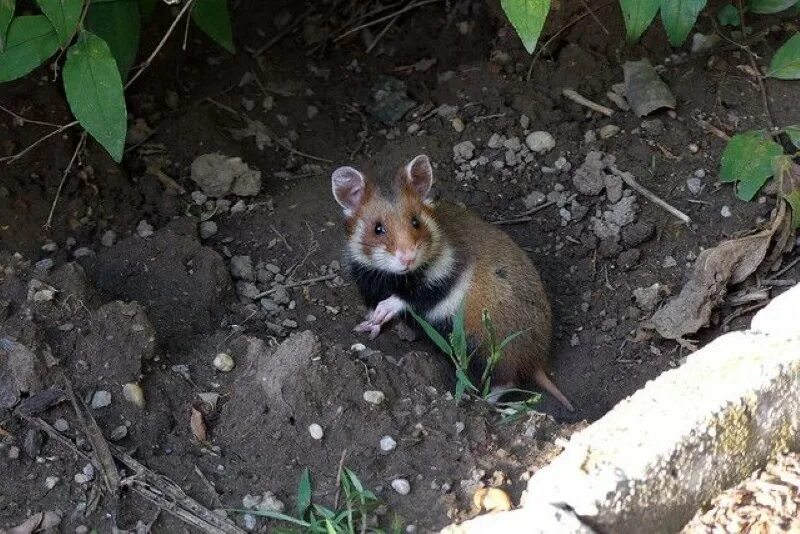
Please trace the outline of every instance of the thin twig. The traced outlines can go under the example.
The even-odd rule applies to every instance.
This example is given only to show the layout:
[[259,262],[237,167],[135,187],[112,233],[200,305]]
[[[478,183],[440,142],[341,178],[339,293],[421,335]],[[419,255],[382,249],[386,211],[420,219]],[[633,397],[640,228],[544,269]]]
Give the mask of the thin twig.
[[58,124],[42,121],[27,118],[18,114],[11,110],[0,105],[0,109],[18,120],[22,123],[28,123],[56,128],[63,126]]
[[282,30],[269,41],[251,53],[254,57],[259,56],[271,48],[292,32],[314,11],[314,7],[310,7],[303,13],[297,17],[295,21]]
[[555,204],[555,201],[551,200],[527,211],[514,218],[491,221],[494,225],[506,225],[517,224],[533,221],[533,214]]
[[597,15],[594,13],[586,0],[582,0],[583,4],[589,13],[592,17],[602,29],[606,35],[610,35],[609,31],[604,25]]
[[74,152],[64,172],[53,201],[46,221],[43,228],[49,229],[51,225],[55,210],[55,209],[68,176],[82,148],[85,144],[87,136],[85,130],[81,135]]
[[57,128],[45,135],[18,153],[13,155],[0,158],[0,162],[11,163],[17,160],[29,152],[48,139],[65,131],[79,124],[77,120],[76,120]]
[[609,117],[615,114],[613,110],[605,106],[596,103],[579,94],[579,93],[572,89],[567,88],[562,91],[563,96],[578,104]]
[[641,185],[636,181],[631,173],[619,170],[616,166],[611,166],[612,173],[618,176],[630,187],[635,190],[646,198],[674,216],[683,222],[687,224],[691,223],[691,218],[676,208],[672,206]]
[[338,466],[336,481],[336,490],[334,504],[334,510],[338,509],[340,496],[341,486],[341,477],[343,470],[343,466],[346,454],[348,449],[343,449],[341,457]]
[[153,51],[147,58],[138,68],[138,69],[125,85],[123,89],[128,89],[128,87],[132,85],[135,80],[139,78],[144,71],[149,67],[156,55],[160,52],[182,18],[191,8],[196,0],[188,0],[181,9],[173,21],[165,34],[159,43]]
[[254,296],[253,301],[270,295],[277,291],[279,287],[283,287],[288,289],[301,286],[310,285],[320,282],[331,280],[337,277],[337,274],[327,274],[329,275],[324,275],[293,282],[280,286],[265,291]]
[[732,138],[728,134],[715,126],[704,120],[696,118],[694,118],[695,121],[701,128],[714,135],[726,142]]
[[779,278],[791,269],[800,262],[800,256],[799,256],[791,261],[779,271],[773,275],[768,278],[767,277],[767,281],[772,281]]
[[275,234],[278,235],[283,242],[287,249],[291,252],[293,252],[293,249],[285,237],[274,225],[270,225],[270,227]]
[[394,18],[390,20],[377,36],[373,40],[366,49],[366,53],[369,55],[378,43],[395,23],[400,17],[399,15]]
[[349,35],[358,31],[365,29],[396,17],[414,9],[422,6],[443,1],[444,0],[422,0],[407,5],[399,10],[369,22],[362,24],[344,32],[335,38],[333,42],[337,42]]
[[742,0],[738,0],[740,23],[742,33],[742,37],[745,42],[743,46],[746,51],[752,67],[756,75],[756,79],[759,86],[766,118],[771,132],[775,131],[775,126],[770,108],[766,86],[757,63],[755,55],[747,42],[748,40],[746,28],[744,4]]
[[[531,78],[533,67],[536,62],[544,50],[558,37],[567,30],[594,12],[587,9],[587,11],[570,21],[561,28],[546,41],[532,57],[526,77],[526,82],[529,82]],[[607,1],[596,8],[598,10],[603,9],[612,4],[612,1]]]

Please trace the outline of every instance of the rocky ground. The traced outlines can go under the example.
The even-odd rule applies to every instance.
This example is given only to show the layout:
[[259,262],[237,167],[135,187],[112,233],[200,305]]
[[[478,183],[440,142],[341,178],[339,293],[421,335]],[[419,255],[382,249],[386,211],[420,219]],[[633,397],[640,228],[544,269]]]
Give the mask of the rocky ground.
[[[0,185],[0,351],[8,356],[0,370],[0,462],[12,483],[0,485],[0,525],[12,526],[41,511],[70,531],[134,529],[138,523],[166,533],[187,528],[131,490],[100,498],[106,476],[83,458],[91,442],[79,417],[84,401],[105,437],[153,471],[168,477],[209,510],[237,508],[293,509],[300,472],[309,467],[319,501],[333,504],[340,463],[355,471],[385,504],[375,520],[428,530],[475,513],[471,496],[480,487],[500,487],[517,499],[527,477],[559,451],[560,440],[686,356],[685,347],[643,333],[645,321],[667,296],[678,291],[701,250],[767,222],[775,204],[770,196],[743,204],[717,177],[723,141],[700,125],[698,118],[728,132],[765,126],[760,88],[736,68],[748,60],[740,50],[721,41],[709,49],[670,50],[660,28],[654,27],[636,48],[623,47],[620,13],[605,8],[569,27],[531,63],[512,31],[479,1],[423,6],[398,20],[378,41],[381,25],[333,42],[354,23],[351,11],[329,12],[327,3],[306,14],[296,5],[240,6],[234,13],[240,52],[229,57],[192,32],[186,53],[173,42],[129,96],[131,127],[125,161],[117,167],[91,142],[64,188],[50,228],[41,228],[78,136],[73,132],[3,169]],[[343,236],[338,208],[330,196],[329,171],[349,163],[384,173],[425,152],[435,161],[435,195],[467,205],[505,228],[536,260],[556,311],[553,378],[579,409],[570,415],[546,398],[539,413],[510,424],[481,402],[454,403],[452,371],[418,333],[397,327],[370,342],[350,332],[364,312],[339,260]],[[640,119],[625,100],[623,63],[647,56],[675,98],[675,106]],[[63,100],[44,73],[0,89],[2,104],[23,116],[61,123],[69,120]],[[735,299],[737,287],[697,340],[745,324],[753,300]],[[14,154],[47,131],[4,115],[0,123],[1,153]],[[782,125],[800,122],[797,84],[769,82],[772,112]],[[767,58],[791,30],[791,23],[767,17],[757,51]],[[624,172],[693,219],[688,226],[635,192],[620,177]],[[12,414],[20,399],[40,399],[28,408],[76,448]],[[562,96],[565,87],[613,110],[610,118]],[[786,271],[757,304],[800,276],[797,266]],[[259,55],[251,53],[297,20],[299,28]],[[263,519],[232,513],[229,517],[247,529],[266,529]],[[67,382],[74,388],[79,411],[59,393]],[[166,11],[151,35],[162,35],[170,18]],[[550,35],[572,17],[559,11]],[[700,19],[699,31],[713,32],[711,21]]]

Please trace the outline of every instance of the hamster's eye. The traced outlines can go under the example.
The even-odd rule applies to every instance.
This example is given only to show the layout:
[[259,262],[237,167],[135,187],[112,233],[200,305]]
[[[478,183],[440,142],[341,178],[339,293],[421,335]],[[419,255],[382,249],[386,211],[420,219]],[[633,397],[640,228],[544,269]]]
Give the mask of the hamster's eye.
[[414,215],[411,219],[411,224],[413,228],[417,229],[420,227],[420,223],[418,218],[415,216]]
[[382,223],[379,222],[375,224],[375,226],[374,231],[376,235],[383,235],[387,232],[382,224]]

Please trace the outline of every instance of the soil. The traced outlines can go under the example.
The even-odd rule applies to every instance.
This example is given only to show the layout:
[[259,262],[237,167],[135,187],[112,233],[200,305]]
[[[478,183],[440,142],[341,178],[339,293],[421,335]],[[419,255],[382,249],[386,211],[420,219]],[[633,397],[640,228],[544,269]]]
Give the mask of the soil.
[[[472,493],[483,485],[503,487],[516,503],[528,477],[560,451],[564,438],[685,357],[686,350],[674,342],[637,335],[651,311],[637,306],[632,291],[660,282],[663,293],[677,293],[699,251],[764,223],[775,204],[772,196],[744,204],[716,175],[724,143],[693,120],[698,116],[729,132],[766,127],[760,88],[736,66],[749,63],[744,52],[723,42],[707,53],[670,49],[658,23],[633,47],[626,47],[618,7],[602,7],[556,36],[532,64],[511,28],[481,2],[462,1],[422,6],[399,18],[367,54],[382,25],[334,43],[331,38],[349,17],[324,3],[276,45],[255,59],[250,53],[276,35],[282,12],[301,17],[303,6],[280,2],[240,4],[233,11],[239,53],[229,56],[192,30],[185,52],[175,38],[131,90],[128,113],[154,130],[131,145],[119,167],[91,140],[63,188],[50,227],[42,227],[79,135],[72,130],[0,170],[0,350],[28,356],[32,372],[14,394],[21,399],[68,379],[90,405],[99,391],[111,393],[111,404],[91,410],[103,431],[149,468],[170,478],[209,509],[241,509],[243,496],[271,493],[293,510],[301,471],[310,468],[318,502],[333,504],[339,462],[356,472],[386,505],[377,521],[386,526],[395,518],[426,532],[472,515]],[[503,226],[538,265],[555,310],[552,377],[578,409],[571,415],[545,395],[537,413],[508,424],[482,402],[454,402],[452,370],[420,334],[390,327],[373,342],[351,332],[365,312],[340,263],[343,240],[341,214],[330,193],[329,171],[343,163],[387,173],[422,152],[435,162],[435,196],[466,204],[488,220],[513,219],[527,210],[523,199],[537,191],[562,203],[536,211],[528,222]],[[14,526],[38,511],[58,511],[63,531],[133,529],[138,521],[158,532],[193,531],[132,493],[93,501],[97,481],[76,482],[87,462],[12,415],[10,403],[0,410],[0,461],[6,482],[0,485],[0,527]],[[611,156],[640,183],[693,218],[689,226],[639,197],[634,222],[619,242],[601,242],[589,219],[609,206],[606,195],[576,196],[579,207],[562,200],[575,194],[572,176],[592,149]],[[629,111],[601,117],[561,96],[565,87],[613,108],[605,93],[622,80],[622,62],[641,56],[655,64],[679,103],[675,113],[657,112],[646,124]],[[216,152],[241,159],[262,174],[260,194],[244,198],[244,211],[223,202],[195,203],[190,167],[197,155]],[[57,123],[70,121],[63,94],[43,70],[0,88],[2,105],[26,117]],[[554,150],[502,169],[491,163],[507,159],[507,149],[488,146],[493,133],[523,141],[530,131],[547,131],[557,140]],[[768,80],[771,113],[779,125],[800,123],[800,84]],[[1,115],[0,155],[16,154],[49,130]],[[397,122],[376,110],[375,97],[386,75],[404,81],[411,108]],[[775,16],[753,20],[759,57],[768,59],[789,34],[790,24]],[[724,305],[697,341],[747,325],[749,313]],[[86,440],[70,404],[64,402],[38,414],[46,421],[67,420],[64,435],[86,449]],[[293,150],[235,132],[248,124],[258,120]],[[234,256],[249,256],[258,274],[252,281],[230,277]],[[561,3],[543,41],[584,9]],[[164,7],[142,40],[146,47],[166,31],[170,16]],[[143,410],[123,400],[123,383],[142,386],[147,405]],[[203,410],[208,437],[200,444],[189,426],[193,407]],[[231,372],[217,371],[211,361],[222,351],[236,362]],[[454,155],[453,147],[468,140],[477,148],[466,162]],[[610,124],[621,130],[609,139],[585,137]],[[377,406],[363,400],[365,391],[381,391],[386,398]],[[407,479],[412,492],[400,496],[390,482]],[[688,192],[686,179],[701,175],[702,192]],[[464,131],[436,108],[450,104]],[[382,451],[378,444],[385,435],[397,441],[396,450]],[[265,304],[246,296],[273,289]],[[713,32],[712,21],[701,17],[698,31]],[[312,423],[323,427],[321,441],[309,435]],[[781,278],[798,279],[797,265]],[[286,284],[322,277],[319,283]],[[488,164],[469,164],[483,155]]]

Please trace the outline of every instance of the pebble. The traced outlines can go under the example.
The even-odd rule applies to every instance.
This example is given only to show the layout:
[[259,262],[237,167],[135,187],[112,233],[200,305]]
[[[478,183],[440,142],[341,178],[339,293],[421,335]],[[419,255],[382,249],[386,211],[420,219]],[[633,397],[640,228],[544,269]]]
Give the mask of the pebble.
[[126,383],[123,387],[123,397],[126,401],[131,403],[140,408],[144,408],[145,404],[144,392],[138,384],[133,382],[131,383]]
[[674,257],[670,256],[666,256],[662,264],[664,268],[673,268],[677,266],[677,262]]
[[400,478],[394,479],[391,483],[392,488],[400,495],[406,495],[410,493],[411,489],[409,481],[405,479]]
[[698,144],[694,143],[690,143],[688,146],[688,150],[693,154],[695,154],[699,152],[700,150],[700,148]]
[[462,119],[457,117],[456,117],[451,120],[451,125],[456,132],[460,133],[464,131],[465,129],[465,125]]
[[395,449],[397,445],[396,441],[392,437],[387,435],[381,438],[380,443],[380,447],[383,452],[389,452]]
[[724,205],[721,210],[720,212],[722,217],[727,218],[731,217],[732,216],[732,212],[730,207],[726,205]]
[[101,238],[101,242],[102,246],[106,247],[110,247],[115,244],[117,237],[117,233],[112,230],[107,230]]
[[58,246],[56,243],[52,242],[48,242],[41,247],[41,251],[51,253],[58,251]]
[[307,116],[309,120],[313,119],[319,112],[319,110],[316,106],[310,105],[307,108]]
[[547,196],[543,193],[539,191],[533,191],[523,199],[524,206],[529,210],[545,202]]
[[218,230],[218,226],[216,222],[212,221],[205,221],[200,224],[200,235],[202,239],[207,239],[217,234]]
[[109,406],[111,403],[111,393],[107,391],[103,390],[99,390],[93,394],[91,402],[91,406],[93,409],[97,409]]
[[60,478],[56,476],[48,476],[45,480],[45,487],[48,491],[52,489],[57,485],[60,480]]
[[365,351],[367,347],[364,344],[360,343],[354,343],[350,348],[352,352],[360,352]]
[[455,158],[459,159],[468,160],[472,158],[476,147],[471,141],[464,141],[453,146],[453,151]]
[[73,252],[73,256],[76,258],[87,257],[95,255],[94,251],[88,247],[80,247]]
[[229,209],[232,214],[244,212],[245,211],[247,207],[245,201],[240,199]]
[[244,255],[239,255],[231,257],[230,268],[232,276],[236,279],[240,279],[251,282],[255,281],[255,270],[250,256]]
[[382,403],[385,399],[385,395],[382,391],[374,390],[368,390],[363,393],[363,399],[367,402],[374,405],[378,405]]
[[54,420],[53,426],[56,430],[63,433],[69,430],[69,424],[65,419],[61,418],[60,418],[55,421]]
[[257,520],[255,516],[251,514],[243,514],[243,520],[244,528],[249,531],[255,530],[257,526]]
[[110,434],[111,441],[119,441],[123,439],[127,436],[128,432],[128,427],[124,425],[120,425],[115,427]]
[[493,133],[487,142],[487,146],[492,149],[497,149],[503,147],[503,137],[497,133]]
[[688,191],[692,194],[696,196],[700,194],[703,188],[703,183],[701,179],[696,177],[691,178],[687,179],[686,183]]
[[314,440],[320,440],[323,438],[324,434],[323,428],[317,423],[312,423],[308,428],[309,433]]
[[37,272],[47,274],[54,265],[54,260],[51,258],[45,258],[35,263],[35,269]]
[[644,311],[649,312],[654,310],[658,299],[660,288],[661,287],[659,283],[655,283],[651,286],[634,289],[633,294],[635,300],[638,307]]
[[621,177],[612,174],[612,175],[604,175],[604,183],[606,190],[608,201],[612,203],[617,203],[622,199],[623,193],[623,182]]
[[413,123],[408,126],[407,131],[408,135],[413,135],[420,131],[420,125],[416,123]]
[[230,372],[235,367],[235,363],[233,358],[229,354],[225,353],[220,353],[215,356],[213,362],[213,366],[218,370],[222,372]]
[[201,191],[197,190],[191,193],[191,197],[193,201],[196,205],[201,206],[205,204],[208,200],[208,196]]
[[584,134],[584,142],[588,144],[588,143],[592,143],[596,141],[597,139],[597,135],[595,131],[593,130],[587,130]]
[[257,495],[253,495],[247,494],[242,499],[242,504],[245,509],[254,509],[259,505],[261,501],[261,497]]
[[272,293],[272,298],[277,304],[282,305],[287,305],[291,300],[290,295],[286,287],[282,286],[277,286],[273,294]]
[[612,124],[603,126],[599,131],[600,139],[609,139],[617,135],[621,130],[619,126]]
[[694,176],[698,178],[705,178],[707,174],[705,169],[698,169],[694,172]]
[[15,446],[11,446],[8,451],[8,458],[11,460],[15,460],[19,458],[21,452],[19,447]]
[[153,226],[149,224],[146,220],[141,220],[138,224],[136,230],[138,235],[143,238],[147,238],[153,235],[154,231]]
[[528,135],[525,140],[526,145],[534,152],[542,154],[551,151],[556,145],[556,140],[549,132],[543,131],[535,131]]

